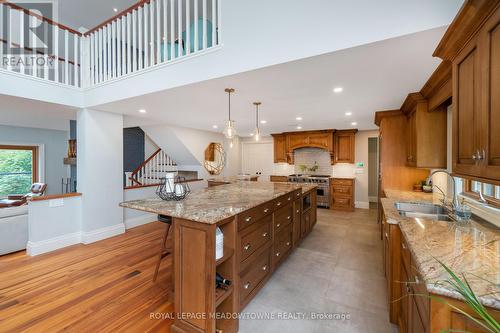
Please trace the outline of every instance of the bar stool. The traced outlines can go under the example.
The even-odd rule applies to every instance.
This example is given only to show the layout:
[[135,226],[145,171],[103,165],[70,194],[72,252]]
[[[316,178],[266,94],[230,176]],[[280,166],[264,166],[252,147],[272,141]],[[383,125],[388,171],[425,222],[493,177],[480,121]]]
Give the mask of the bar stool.
[[168,255],[172,253],[172,249],[167,247],[167,245],[166,245],[168,237],[170,233],[172,222],[172,218],[169,216],[162,215],[158,215],[158,221],[166,224],[166,228],[165,232],[161,246],[161,250],[158,256],[158,260],[156,266],[154,275],[153,280],[153,282],[155,282],[157,278],[161,262],[161,260],[167,256]]

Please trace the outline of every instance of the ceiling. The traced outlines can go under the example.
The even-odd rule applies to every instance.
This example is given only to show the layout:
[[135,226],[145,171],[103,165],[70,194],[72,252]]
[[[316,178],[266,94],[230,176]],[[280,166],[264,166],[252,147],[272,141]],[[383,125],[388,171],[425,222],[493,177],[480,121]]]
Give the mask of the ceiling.
[[[223,88],[233,87],[236,91],[232,98],[232,114],[239,135],[248,137],[255,127],[255,109],[251,102],[261,101],[260,118],[268,122],[260,126],[264,134],[296,130],[299,124],[303,130],[332,128],[336,129],[355,128],[362,130],[374,129],[374,111],[399,108],[408,93],[418,91],[441,61],[431,55],[445,31],[444,27],[429,30],[274,66],[119,101],[99,106],[95,109],[125,114],[125,124],[129,126],[158,124],[162,123],[205,130],[221,131],[228,116],[227,95]],[[343,92],[334,94],[333,87],[343,87]],[[140,114],[138,109],[145,109],[148,113]],[[352,116],[346,116],[345,112],[352,112]],[[303,121],[297,121],[295,117],[302,117]],[[358,123],[353,127],[352,122]]]

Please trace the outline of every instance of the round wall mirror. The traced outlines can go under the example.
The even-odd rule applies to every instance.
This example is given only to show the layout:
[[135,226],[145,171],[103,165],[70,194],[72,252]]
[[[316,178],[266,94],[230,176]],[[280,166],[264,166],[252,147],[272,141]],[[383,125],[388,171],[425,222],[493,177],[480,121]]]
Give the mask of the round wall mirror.
[[205,150],[205,157],[204,166],[207,171],[212,175],[219,175],[223,170],[225,166],[226,162],[226,154],[221,144],[212,142],[207,147]]

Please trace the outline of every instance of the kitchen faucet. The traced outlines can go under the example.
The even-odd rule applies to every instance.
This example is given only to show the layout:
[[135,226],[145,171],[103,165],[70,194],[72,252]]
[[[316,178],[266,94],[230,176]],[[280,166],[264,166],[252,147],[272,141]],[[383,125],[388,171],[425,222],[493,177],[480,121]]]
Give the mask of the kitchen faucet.
[[426,181],[426,185],[427,183],[429,186],[432,176],[437,173],[444,173],[446,174],[452,179],[453,183],[453,191],[452,208],[455,213],[459,207],[458,199],[456,193],[456,182],[454,178],[451,174],[451,173],[445,170],[435,170],[433,171],[432,171]]

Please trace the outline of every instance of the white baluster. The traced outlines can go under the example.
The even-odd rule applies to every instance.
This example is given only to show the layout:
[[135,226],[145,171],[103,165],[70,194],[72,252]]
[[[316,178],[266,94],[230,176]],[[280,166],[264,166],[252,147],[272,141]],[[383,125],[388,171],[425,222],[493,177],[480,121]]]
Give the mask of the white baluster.
[[157,0],[156,3],[156,61],[155,63],[157,64],[161,62],[161,39],[162,41],[161,32],[161,18],[160,14],[161,14],[160,0]]
[[127,51],[127,73],[130,73],[131,71],[131,64],[132,66],[131,57],[131,15],[129,12],[126,17],[127,37],[127,41],[126,45]]
[[74,86],[78,86],[78,75],[79,65],[78,67],[79,61],[79,51],[81,52],[78,47],[79,42],[79,38],[78,35],[74,34],[74,63],[73,67],[74,71]]
[[170,0],[170,5],[171,3],[170,10],[170,46],[171,50],[170,55],[171,55],[170,59],[174,59],[176,57],[174,53],[175,53],[175,27],[175,19],[174,12],[175,0]]
[[109,78],[109,31],[108,26],[104,26],[103,28],[104,42],[103,52],[104,62],[104,68],[103,66],[104,74],[104,79],[106,82]]
[[132,62],[133,64],[132,69],[134,72],[138,70],[137,55],[137,35],[136,37],[137,31],[137,10],[132,11],[132,33],[133,31],[132,40],[132,51],[133,49]]
[[150,66],[153,66],[155,62],[154,60],[155,50],[154,51],[155,43],[154,20],[154,4],[153,0],[152,0],[149,6],[149,10],[150,16],[149,15],[150,25],[150,40],[149,38],[150,44],[149,43],[150,52]]
[[148,22],[148,14],[149,4],[145,3],[143,11],[144,23],[144,68],[150,67],[149,66],[149,40],[148,33],[149,35]]
[[99,70],[100,74],[100,80],[101,82],[105,81],[105,76],[104,71],[105,73],[104,64],[104,33],[102,27],[99,31],[99,48],[98,57],[100,66]]
[[112,31],[112,77],[115,78],[117,77],[117,49],[116,51],[117,43],[117,35],[116,26],[117,22],[113,21],[111,25]]
[[203,41],[203,49],[206,49],[207,47],[207,5],[206,1],[208,0],[203,0],[203,16],[202,21],[203,29],[203,33],[202,37]]
[[215,46],[216,42],[216,0],[212,0],[212,45],[211,45],[212,47]]
[[99,55],[98,57],[99,49],[99,34],[97,30],[93,35],[94,35],[94,73],[95,71],[94,78],[97,84],[98,83],[101,81],[99,67],[100,69],[99,60]]
[[195,0],[194,3],[194,52],[198,51],[199,47],[199,37],[198,28],[199,30],[198,23],[198,0]]
[[120,77],[121,75],[121,70],[122,56],[121,47],[122,43],[121,38],[121,19],[117,19],[116,24],[116,73],[116,77]]
[[[50,51],[46,48],[44,48],[43,55],[44,59],[44,63],[43,70],[44,70],[43,75],[45,80],[49,80],[49,73],[48,58],[49,56],[48,51]],[[47,22],[43,22],[44,40],[45,41],[49,40],[48,39],[49,24]]]
[[[20,31],[20,38],[19,43],[20,49],[22,49],[23,50],[21,54],[20,55],[24,54],[24,49],[25,45],[24,40],[24,13],[23,11],[19,11]],[[21,61],[19,67],[20,72],[21,74],[25,74],[25,72],[24,61]],[[0,45],[3,49],[3,41]],[[4,5],[0,5],[1,8]]]
[[163,0],[163,61],[166,62],[168,58],[167,52],[168,52],[167,48],[168,26],[168,14],[167,7],[168,3],[167,0]]
[[112,28],[111,24],[108,24],[107,27],[107,48],[106,46],[107,54],[107,71],[108,79],[111,79],[112,77],[112,48],[111,44],[112,38],[111,39],[112,33]]
[[138,64],[139,69],[143,69],[143,44],[142,46],[143,40],[143,31],[142,33],[143,27],[143,7],[139,7],[138,10],[138,56],[139,66]]
[[[185,9],[186,15],[185,19],[186,37],[185,45],[186,51],[186,55],[189,55],[190,53],[191,39],[190,22],[191,24],[190,15],[191,15],[190,10],[190,4],[191,0],[186,0],[185,5],[186,3],[186,11]],[[194,0],[196,1],[198,0]]]
[[126,73],[126,62],[125,64],[126,58],[126,54],[125,43],[126,39],[125,20],[125,16],[121,18],[121,55],[120,59],[121,67],[121,75],[125,75]]
[[64,83],[67,84],[69,83],[68,76],[69,78],[69,34],[68,30],[64,30],[64,48],[65,48],[64,52],[65,56],[64,63]]
[[183,55],[182,48],[183,43],[182,40],[182,0],[178,0],[177,6],[178,12],[177,18],[178,22],[178,47],[179,53],[178,55],[179,57]]
[[[33,67],[32,71],[32,75],[36,77],[38,77],[38,67],[36,59],[37,54],[36,51],[37,41],[36,43],[37,38],[35,34],[32,34],[32,36],[31,45],[34,58],[34,60],[32,66]],[[31,16],[32,26],[38,26],[37,23],[37,18],[33,16]],[[8,42],[9,38],[7,38],[7,46],[9,45]],[[7,9],[8,11],[8,7],[4,7]]]
[[59,30],[58,26],[53,26],[54,32],[54,81],[56,82],[60,82],[59,77]]

